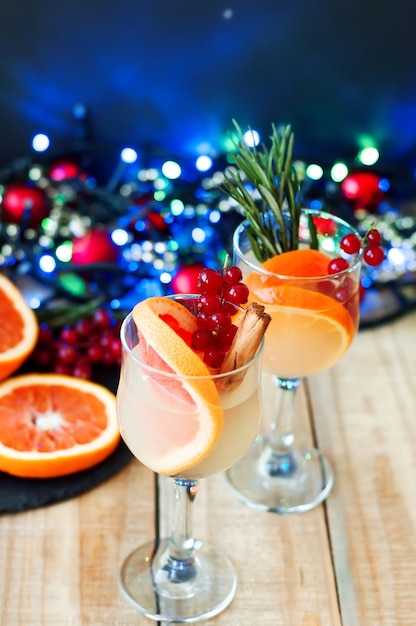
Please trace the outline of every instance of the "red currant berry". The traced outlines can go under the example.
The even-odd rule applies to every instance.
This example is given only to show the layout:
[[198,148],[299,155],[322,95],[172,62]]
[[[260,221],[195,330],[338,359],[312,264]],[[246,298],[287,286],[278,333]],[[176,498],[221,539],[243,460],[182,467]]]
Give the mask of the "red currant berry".
[[239,305],[244,304],[248,301],[249,291],[248,287],[243,283],[238,283],[231,285],[226,285],[224,289],[224,298],[233,304]]
[[99,344],[93,344],[88,347],[87,352],[87,356],[90,361],[94,363],[97,363],[103,360],[103,351]]
[[238,306],[229,302],[224,300],[221,305],[221,311],[223,311],[229,315],[231,317],[235,315],[238,311]]
[[241,269],[240,268],[236,266],[232,266],[232,267],[227,268],[224,273],[224,280],[226,283],[233,284],[240,282],[243,278]]
[[376,229],[371,229],[367,232],[366,237],[366,239],[369,244],[374,245],[378,245],[381,243],[382,239],[381,233]]
[[338,257],[340,258],[335,258],[330,261],[328,265],[328,272],[330,275],[337,274],[344,271],[349,268],[349,264],[345,259]]
[[363,257],[365,262],[369,265],[373,267],[379,266],[383,261],[385,257],[385,253],[383,248],[378,245],[370,245],[364,250]]
[[353,233],[350,233],[342,237],[340,244],[341,249],[348,254],[356,254],[360,250],[361,246],[361,242],[359,237]]
[[224,351],[222,349],[215,347],[210,347],[205,351],[204,355],[204,359],[203,359],[207,366],[216,369],[221,367],[224,361],[225,355]]
[[69,344],[63,344],[59,346],[57,356],[58,362],[66,364],[72,364],[76,362],[79,357],[79,352],[77,347],[73,345]]
[[72,374],[74,377],[88,380],[92,378],[92,371],[91,366],[89,363],[85,362],[80,362],[74,366]]
[[75,329],[79,337],[84,338],[89,337],[91,334],[93,330],[93,324],[91,319],[87,318],[83,318],[78,321],[75,325]]
[[49,369],[53,364],[55,356],[53,352],[46,346],[37,346],[33,354],[33,360],[39,368],[44,369]]
[[65,343],[73,345],[76,345],[78,341],[78,335],[75,329],[69,326],[65,326],[61,331],[59,335],[59,340],[61,343]]
[[93,313],[92,320],[93,324],[98,328],[103,329],[108,329],[111,324],[112,317],[106,309],[99,309]]
[[217,270],[206,268],[200,272],[198,276],[197,286],[200,293],[218,294],[221,290],[223,282],[222,276]]
[[221,330],[218,334],[217,340],[219,345],[226,350],[230,348],[238,328],[236,325],[232,324],[227,328]]
[[46,324],[41,324],[40,329],[39,327],[38,343],[46,346],[47,345],[53,345],[54,341],[54,332],[52,328]]
[[210,316],[208,320],[208,328],[213,332],[217,333],[224,329],[228,328],[231,324],[231,319],[229,315],[223,311],[217,311]]
[[73,372],[72,367],[69,365],[62,363],[56,363],[53,367],[52,371],[57,374],[71,376]]
[[212,342],[213,338],[211,333],[208,329],[204,328],[200,328],[194,332],[192,338],[192,346],[195,350],[200,351],[204,350],[210,346]]
[[215,294],[210,294],[206,293],[201,295],[198,299],[197,306],[198,310],[206,314],[206,315],[210,315],[215,312],[219,310],[221,304],[221,300],[219,296]]

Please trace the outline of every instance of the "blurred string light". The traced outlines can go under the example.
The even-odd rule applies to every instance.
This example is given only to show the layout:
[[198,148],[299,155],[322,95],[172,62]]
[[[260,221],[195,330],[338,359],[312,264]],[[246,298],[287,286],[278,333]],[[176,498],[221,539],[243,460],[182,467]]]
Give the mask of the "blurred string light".
[[378,150],[375,146],[366,147],[359,151],[358,156],[358,161],[363,165],[367,166],[371,166],[375,164],[378,160],[380,155]]
[[107,191],[111,192],[115,190],[121,179],[126,170],[127,166],[133,164],[137,161],[138,157],[138,153],[134,148],[128,147],[124,147],[121,151],[119,156],[119,160],[114,171],[110,177],[107,183],[106,188]]
[[316,180],[315,181],[319,180],[323,177],[324,171],[322,167],[318,164],[314,163],[310,164],[306,167],[306,176],[312,180]]
[[[152,159],[152,167],[132,166],[140,157],[132,146],[121,149],[113,178],[107,187],[101,188],[87,196],[87,205],[92,199],[94,208],[107,200],[112,218],[107,223],[114,243],[122,249],[120,267],[121,271],[140,273],[140,284],[146,284],[146,276],[159,284],[158,288],[171,282],[183,258],[191,259],[193,253],[209,258],[220,255],[212,233],[221,235],[221,227],[213,226],[222,221],[224,231],[231,220],[227,213],[238,208],[235,202],[219,194],[218,187],[223,182],[228,156],[224,154],[214,159],[207,155],[213,151],[205,144],[196,149],[188,164],[178,160]],[[90,229],[97,215],[82,216],[83,207],[73,209],[73,202],[80,190],[88,188],[83,171],[74,178],[74,187],[66,180],[58,181],[49,189],[50,170],[32,163],[27,169],[30,182],[47,191],[52,210],[50,218],[43,220],[36,235],[44,253],[36,257],[40,270],[53,277],[57,264],[71,261],[71,240],[77,230],[77,216],[84,231]],[[369,142],[361,142],[361,148],[353,162],[336,162],[331,169],[314,162],[295,162],[297,172],[302,172],[302,180],[307,177],[305,198],[311,208],[322,209],[325,205],[325,196],[339,189],[343,200],[354,201],[358,195],[369,188],[355,175],[375,176],[380,190],[385,193],[390,187],[390,181],[366,170],[379,160],[379,151]],[[389,211],[390,204],[386,199],[383,209],[378,201],[367,211],[369,205],[359,199],[353,207],[364,207],[363,213],[355,212],[358,223],[364,227],[366,218],[380,221],[380,228],[388,248],[387,261],[383,268],[362,277],[369,284],[383,282],[385,275],[389,281],[416,267],[416,240],[399,228],[399,219]],[[17,263],[21,251],[18,238],[12,241],[4,228],[4,242],[0,250],[0,265],[13,255]],[[244,141],[250,148],[260,144],[260,133],[249,129],[244,135]],[[39,134],[32,147],[39,151],[50,142],[46,135]],[[237,137],[227,136],[226,153],[233,151]],[[316,184],[317,194],[313,182],[324,178],[331,182],[327,185]],[[69,219],[69,224],[60,221],[63,213]],[[149,214],[159,217],[155,222],[148,218]],[[49,243],[43,243],[43,235],[49,236]],[[23,233],[21,239],[30,238]],[[230,234],[225,231],[224,239]],[[248,192],[256,194],[252,188]],[[193,168],[192,176],[187,177]]]
[[341,162],[335,162],[331,169],[331,177],[334,182],[340,182],[344,180],[347,176],[349,171],[347,166],[345,163]]
[[130,147],[127,147],[123,148],[120,154],[120,160],[127,164],[131,164],[137,161],[138,155],[137,151],[134,149]]
[[258,145],[259,145],[261,139],[258,131],[251,129],[243,133],[243,137],[244,141],[248,147],[254,147]]
[[180,165],[176,162],[171,160],[167,160],[162,165],[161,170],[164,176],[172,180],[178,179],[181,175],[182,171]]
[[212,167],[213,163],[212,158],[207,155],[202,155],[197,158],[196,162],[196,166],[197,170],[203,172],[207,171]]
[[50,145],[50,141],[48,136],[47,135],[42,133],[38,133],[33,137],[32,144],[32,148],[37,152],[44,152],[48,149]]

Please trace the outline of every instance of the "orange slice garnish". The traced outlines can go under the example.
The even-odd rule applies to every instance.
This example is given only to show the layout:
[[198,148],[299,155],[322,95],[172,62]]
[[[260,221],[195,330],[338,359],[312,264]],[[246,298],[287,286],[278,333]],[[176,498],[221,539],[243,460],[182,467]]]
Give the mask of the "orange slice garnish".
[[29,374],[13,377],[0,384],[0,471],[23,477],[36,478],[47,478],[61,476],[87,469],[102,461],[114,451],[120,440],[115,403],[115,396],[106,388],[93,382],[72,377],[55,374]]
[[351,343],[356,331],[357,321],[343,303],[320,291],[320,283],[311,279],[328,275],[328,267],[329,257],[319,251],[308,249],[302,249],[283,253],[268,260],[259,267],[267,272],[252,272],[244,279],[250,291],[250,299],[264,304],[272,319],[266,333],[266,346],[263,362],[265,369],[284,377],[304,377],[327,368],[339,360]]
[[[206,365],[190,346],[191,334],[197,327],[196,317],[177,301],[160,297],[152,297],[138,304],[133,311],[133,318],[137,327],[140,339],[138,356],[141,360],[152,367],[169,375],[162,377],[160,392],[183,402],[193,408],[175,414],[176,423],[174,428],[169,423],[169,445],[152,453],[152,469],[162,474],[175,475],[194,466],[208,456],[220,436],[223,422],[223,413],[217,388]],[[150,374],[156,383],[158,382],[157,371]],[[152,415],[145,415],[142,419],[152,419]]]

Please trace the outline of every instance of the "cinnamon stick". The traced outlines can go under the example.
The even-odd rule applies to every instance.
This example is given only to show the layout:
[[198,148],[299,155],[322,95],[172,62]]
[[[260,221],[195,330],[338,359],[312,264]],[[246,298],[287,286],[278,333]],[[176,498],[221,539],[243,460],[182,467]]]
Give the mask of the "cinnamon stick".
[[[240,368],[252,359],[256,353],[266,330],[271,320],[270,315],[265,312],[265,307],[255,302],[248,305],[230,348],[226,356],[221,369],[221,373],[232,371]],[[240,384],[246,374],[243,370],[221,380],[221,388],[229,390]]]

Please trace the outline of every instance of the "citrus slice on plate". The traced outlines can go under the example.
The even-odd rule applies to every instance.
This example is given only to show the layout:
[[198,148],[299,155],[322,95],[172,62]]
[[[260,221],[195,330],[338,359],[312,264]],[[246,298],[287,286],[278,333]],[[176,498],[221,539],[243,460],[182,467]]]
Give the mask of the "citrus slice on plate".
[[38,337],[38,323],[35,315],[32,310],[25,301],[22,294],[13,284],[9,279],[0,274],[0,381],[3,380],[18,369],[28,357],[34,348]]
[[[174,475],[192,467],[208,456],[220,436],[223,422],[223,410],[221,406],[218,391],[209,370],[200,357],[190,346],[193,331],[197,328],[196,318],[188,309],[177,301],[161,297],[152,297],[136,305],[132,314],[140,337],[138,355],[141,361],[154,368],[150,375],[153,381],[160,386],[160,393],[183,403],[184,410],[173,413],[176,423],[174,429],[170,423],[168,445],[153,454],[153,469],[159,473]],[[148,415],[142,418],[152,420],[154,416]]]
[[49,478],[71,474],[91,467],[102,461],[114,451],[120,440],[115,404],[115,396],[106,388],[90,381],[56,374],[28,374],[11,378],[0,384],[0,471],[17,476],[31,478]]

